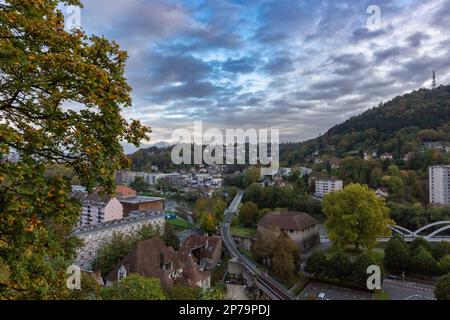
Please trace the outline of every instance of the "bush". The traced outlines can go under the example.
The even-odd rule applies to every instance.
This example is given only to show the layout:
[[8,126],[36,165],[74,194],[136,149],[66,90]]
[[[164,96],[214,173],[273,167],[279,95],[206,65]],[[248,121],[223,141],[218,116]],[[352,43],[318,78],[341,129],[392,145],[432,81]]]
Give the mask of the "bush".
[[450,300],[450,273],[440,278],[435,288],[435,295],[436,299],[441,300]]

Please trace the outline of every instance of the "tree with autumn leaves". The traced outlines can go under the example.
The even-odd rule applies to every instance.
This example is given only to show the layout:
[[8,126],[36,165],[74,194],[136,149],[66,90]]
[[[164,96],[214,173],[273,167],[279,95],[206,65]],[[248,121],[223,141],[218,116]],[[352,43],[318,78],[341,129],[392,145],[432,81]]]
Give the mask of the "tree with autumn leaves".
[[217,229],[224,216],[224,212],[227,206],[226,202],[220,197],[214,197],[210,198],[206,198],[200,199],[196,202],[194,209],[195,216],[199,226],[202,230],[208,233],[214,233]]
[[[69,198],[70,186],[66,179],[44,176],[46,166],[56,164],[69,167],[90,190],[96,187],[109,194],[114,191],[113,171],[129,166],[129,161],[124,155],[121,142],[125,141],[137,145],[148,137],[150,130],[136,121],[128,122],[120,115],[123,109],[131,106],[130,89],[124,76],[124,71],[127,55],[117,44],[102,37],[88,36],[82,30],[64,31],[64,16],[58,8],[59,4],[80,5],[79,0],[5,0],[0,5],[0,267],[3,275],[0,285],[0,298],[10,299],[19,298],[49,299],[66,297],[66,267],[73,261],[75,248],[80,243],[70,234],[79,216],[79,204]],[[17,152],[21,159],[17,162],[11,162],[4,159],[12,152]],[[70,107],[75,106],[82,110],[76,111]]]
[[333,192],[326,195],[323,200],[323,210],[327,218],[325,225],[326,225],[329,237],[337,245],[343,247],[351,245],[358,251],[363,247],[368,249],[369,251],[376,246],[378,237],[389,236],[391,233],[388,227],[389,224],[393,225],[394,223],[389,217],[389,210],[386,206],[384,200],[377,197],[374,192],[367,185],[355,184],[350,184],[340,191]]

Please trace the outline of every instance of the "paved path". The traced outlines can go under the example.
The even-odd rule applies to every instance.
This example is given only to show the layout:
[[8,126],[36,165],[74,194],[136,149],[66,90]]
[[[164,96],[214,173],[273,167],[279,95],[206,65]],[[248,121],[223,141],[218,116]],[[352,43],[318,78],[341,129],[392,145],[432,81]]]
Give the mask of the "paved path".
[[325,293],[325,299],[330,300],[373,300],[373,294],[367,292],[354,290],[323,283],[315,282],[311,282],[305,289],[296,299],[306,299],[307,296],[316,296],[320,293]]
[[383,281],[383,290],[389,294],[389,300],[435,300],[434,293],[434,286],[420,283],[404,281],[397,281],[387,279]]

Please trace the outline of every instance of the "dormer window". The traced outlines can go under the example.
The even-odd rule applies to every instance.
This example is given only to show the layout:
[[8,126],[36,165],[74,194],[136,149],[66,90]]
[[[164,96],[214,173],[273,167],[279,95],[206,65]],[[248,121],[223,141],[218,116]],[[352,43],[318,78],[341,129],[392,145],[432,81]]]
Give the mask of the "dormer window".
[[119,281],[126,278],[127,276],[127,272],[124,266],[123,265],[119,268],[117,276],[118,281]]

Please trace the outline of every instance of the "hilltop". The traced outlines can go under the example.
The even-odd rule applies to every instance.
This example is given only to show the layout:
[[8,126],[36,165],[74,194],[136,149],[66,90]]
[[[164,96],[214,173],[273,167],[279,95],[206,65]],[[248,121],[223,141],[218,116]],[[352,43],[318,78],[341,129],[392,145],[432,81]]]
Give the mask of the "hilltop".
[[288,165],[304,162],[308,156],[315,153],[331,155],[340,158],[350,154],[360,154],[364,152],[391,153],[396,157],[400,157],[406,153],[415,151],[426,142],[445,142],[450,141],[450,86],[441,86],[435,89],[420,89],[404,95],[396,97],[390,101],[368,110],[361,114],[331,128],[323,136],[301,143],[289,143],[281,146],[281,161]]

